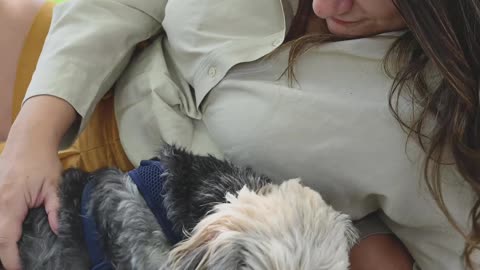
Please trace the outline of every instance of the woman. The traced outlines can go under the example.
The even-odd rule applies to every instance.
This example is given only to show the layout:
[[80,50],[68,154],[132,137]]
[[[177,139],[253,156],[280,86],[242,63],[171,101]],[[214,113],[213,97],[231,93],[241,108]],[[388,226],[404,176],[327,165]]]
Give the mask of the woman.
[[[57,9],[51,30],[21,111],[12,127],[0,161],[0,214],[4,218],[0,224],[0,259],[9,268],[17,267],[15,243],[20,234],[20,225],[28,208],[44,203],[53,228],[56,224],[57,201],[55,191],[61,166],[55,151],[62,142],[70,143],[77,132],[85,127],[96,105],[115,82],[115,111],[123,148],[134,165],[141,159],[150,156],[160,141],[175,142],[198,152],[227,156],[238,164],[250,166],[277,179],[301,176],[305,183],[320,191],[333,206],[358,220],[377,210],[383,210],[382,219],[406,246],[421,269],[464,269],[464,264],[478,245],[477,199],[479,126],[478,74],[479,70],[478,46],[479,4],[473,0],[399,1],[395,4],[389,0],[239,1],[206,1],[200,5],[195,0],[169,1],[97,1],[75,1]],[[383,74],[381,62],[384,56],[394,81]],[[137,43],[150,38],[151,44],[143,50],[135,50]],[[317,42],[352,39],[311,47]],[[399,123],[413,136],[405,148],[407,136]],[[422,184],[419,172],[423,167],[427,185]],[[389,114],[388,105],[390,87],[390,103],[396,119]],[[103,115],[110,129],[115,121]],[[324,32],[323,18],[331,35]],[[468,223],[470,209],[473,223]]]

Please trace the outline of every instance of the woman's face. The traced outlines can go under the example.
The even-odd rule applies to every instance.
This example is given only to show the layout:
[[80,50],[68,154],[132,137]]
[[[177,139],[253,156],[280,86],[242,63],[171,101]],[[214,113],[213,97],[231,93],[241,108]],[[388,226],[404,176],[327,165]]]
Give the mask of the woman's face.
[[406,25],[400,14],[394,4],[393,0],[313,0],[313,10],[317,16],[326,20],[329,30],[334,34],[342,36],[354,37],[365,36],[387,32],[404,29]]

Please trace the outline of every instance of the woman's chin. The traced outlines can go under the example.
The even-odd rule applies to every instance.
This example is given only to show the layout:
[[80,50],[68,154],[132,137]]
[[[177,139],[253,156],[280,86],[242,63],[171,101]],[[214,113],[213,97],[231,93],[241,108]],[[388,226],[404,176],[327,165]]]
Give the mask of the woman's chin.
[[356,22],[345,22],[337,21],[334,19],[327,18],[326,21],[328,29],[331,33],[337,36],[348,38],[359,38],[372,36],[388,32],[397,31],[407,29],[402,25],[397,27],[383,28],[376,27],[376,25],[364,20]]
[[358,27],[358,23],[352,22],[354,23],[344,23],[336,21],[333,19],[328,19],[330,18],[326,19],[328,30],[333,34],[338,36],[352,38],[365,36],[365,32],[364,34],[363,31],[359,31]]

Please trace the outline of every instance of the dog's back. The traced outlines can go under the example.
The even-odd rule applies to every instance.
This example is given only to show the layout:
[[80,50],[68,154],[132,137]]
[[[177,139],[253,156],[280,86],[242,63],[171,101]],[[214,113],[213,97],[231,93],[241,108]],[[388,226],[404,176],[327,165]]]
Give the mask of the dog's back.
[[21,260],[23,264],[23,268],[28,270],[33,269],[66,269],[73,270],[88,269],[88,257],[86,253],[86,249],[84,245],[80,212],[82,191],[88,178],[88,174],[76,169],[71,169],[64,172],[63,177],[59,192],[61,208],[59,214],[59,223],[63,225],[59,227],[58,237],[51,230],[48,221],[48,216],[43,208],[34,209],[30,211],[23,225],[23,234],[19,244]]
[[234,194],[245,187],[256,191],[272,181],[264,175],[257,174],[252,170],[248,168],[240,168],[227,161],[218,159],[210,155],[206,156],[195,155],[183,149],[171,145],[167,145],[162,148],[158,158],[166,169],[164,183],[165,196],[164,203],[166,209],[168,209],[168,216],[174,225],[174,230],[178,233],[185,231],[190,232],[205,215],[217,204],[226,202],[225,194],[230,193]]

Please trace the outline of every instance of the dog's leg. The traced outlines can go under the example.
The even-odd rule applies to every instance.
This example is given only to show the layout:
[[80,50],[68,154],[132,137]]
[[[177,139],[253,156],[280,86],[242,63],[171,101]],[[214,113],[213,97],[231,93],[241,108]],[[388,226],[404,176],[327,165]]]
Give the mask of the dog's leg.
[[19,244],[21,259],[24,270],[62,270],[66,269],[73,270],[85,270],[89,269],[89,259],[83,241],[83,236],[81,226],[80,207],[82,191],[89,175],[78,170],[68,170],[64,174],[62,183],[60,187],[59,192],[61,207],[59,214],[59,233],[57,237],[51,230],[48,222],[48,218],[43,208],[33,209],[28,215],[23,227],[23,234]]
[[162,268],[167,259],[170,247],[160,226],[139,192],[136,186],[128,176],[116,170],[104,170],[95,174],[97,180],[97,184],[92,199],[94,202],[94,215],[102,235],[106,236],[107,249],[113,263],[120,269],[153,269],[157,270]]

